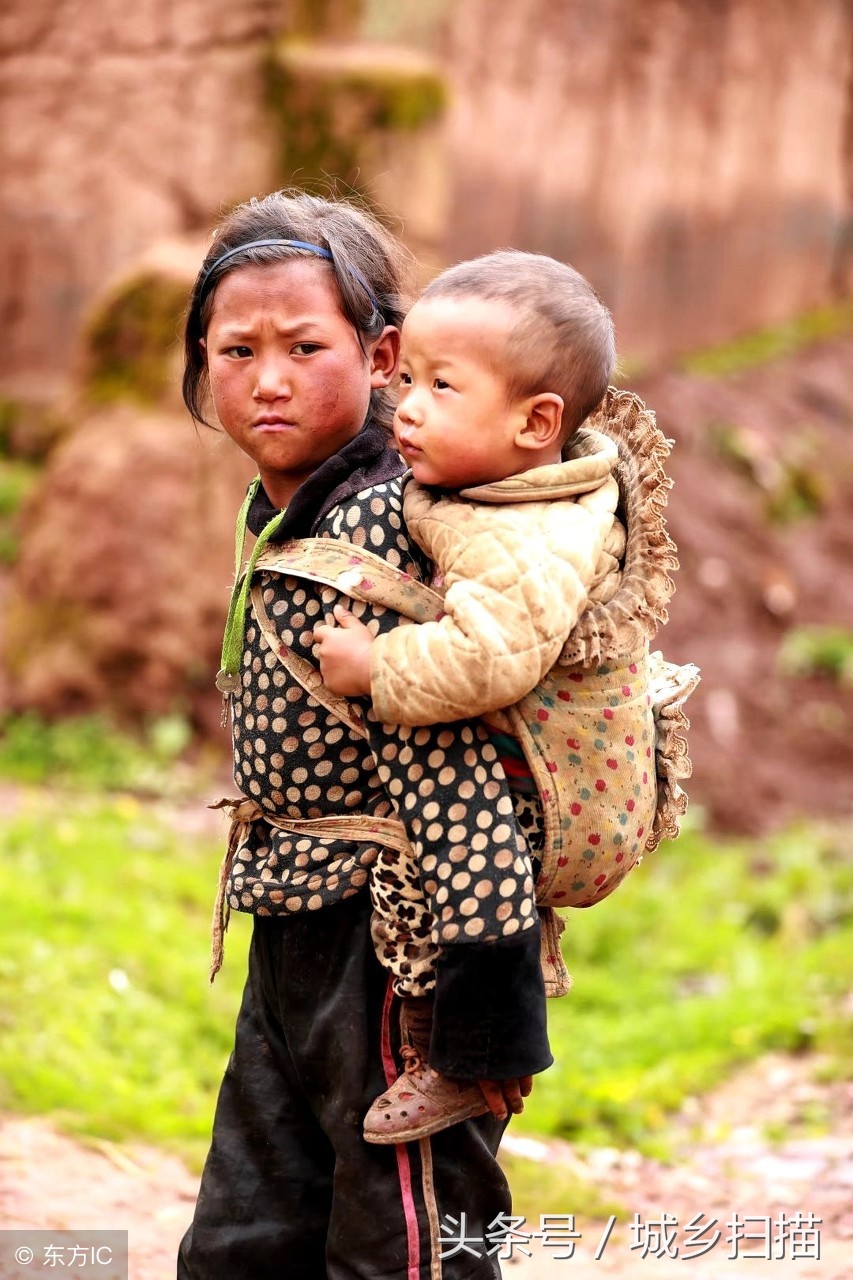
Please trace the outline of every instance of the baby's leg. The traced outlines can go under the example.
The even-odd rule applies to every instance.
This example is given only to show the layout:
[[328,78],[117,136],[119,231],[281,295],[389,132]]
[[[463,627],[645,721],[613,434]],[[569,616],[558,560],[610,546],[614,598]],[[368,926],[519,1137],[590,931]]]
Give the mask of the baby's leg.
[[379,961],[391,972],[393,990],[401,998],[400,1031],[404,1072],[385,1093],[376,1100],[366,1116],[364,1133],[368,1143],[391,1144],[421,1139],[468,1118],[486,1113],[488,1108],[484,1096],[475,1082],[456,1083],[429,1068],[428,1060],[432,1018],[432,993],[435,983],[435,964],[439,949],[431,939],[435,920],[422,892],[418,864],[411,848],[404,853],[384,847],[372,868],[369,881],[372,905],[371,935]]
[[520,832],[524,837],[530,857],[534,881],[538,878],[545,836],[544,827],[544,818],[538,793],[518,790],[510,786],[510,794],[512,799],[516,824]]
[[429,908],[421,888],[419,869],[411,847],[404,853],[395,849],[382,847],[371,870],[369,884],[373,913],[371,921],[371,934],[379,962],[392,974],[394,992],[401,997],[425,997],[433,990],[435,983],[435,963],[440,950],[432,940],[435,918]]

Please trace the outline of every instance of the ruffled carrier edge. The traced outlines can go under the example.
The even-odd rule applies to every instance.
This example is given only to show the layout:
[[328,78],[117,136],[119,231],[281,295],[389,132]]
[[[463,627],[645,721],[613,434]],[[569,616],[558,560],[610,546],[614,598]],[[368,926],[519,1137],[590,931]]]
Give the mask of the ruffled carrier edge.
[[[653,412],[633,393],[611,387],[597,410],[577,434],[571,452],[583,454],[595,448],[589,431],[600,431],[616,442],[619,459],[613,471],[621,492],[618,513],[626,528],[626,545],[621,584],[609,602],[593,604],[580,618],[558,660],[561,665],[590,665],[616,660],[645,646],[668,619],[667,607],[676,587],[671,576],[679,567],[677,548],[666,527],[665,514],[673,482],[663,467],[674,444],[662,434]],[[677,837],[688,800],[681,783],[693,774],[686,736],[690,724],[682,707],[701,677],[694,664],[677,665],[665,660],[660,652],[652,652],[649,659],[650,688],[656,733],[657,808],[646,848],[652,852],[662,840]]]
[[608,603],[594,604],[580,617],[559,658],[561,665],[591,665],[616,659],[639,648],[644,641],[650,640],[667,620],[667,606],[675,589],[671,574],[679,568],[676,547],[667,530],[664,518],[672,482],[663,468],[673,445],[658,428],[655,416],[635,394],[610,387],[599,409],[578,432],[570,447],[573,455],[583,456],[596,446],[592,431],[602,432],[617,444],[618,460],[613,471],[621,492],[618,514],[626,527],[627,539],[620,587]]

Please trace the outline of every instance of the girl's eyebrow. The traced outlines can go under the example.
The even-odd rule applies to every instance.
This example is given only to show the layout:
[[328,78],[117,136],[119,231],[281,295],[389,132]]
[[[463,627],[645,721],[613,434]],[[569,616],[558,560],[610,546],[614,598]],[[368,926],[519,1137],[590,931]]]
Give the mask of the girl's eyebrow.
[[[322,320],[313,318],[305,318],[286,325],[275,325],[276,332],[287,337],[301,336],[307,333],[317,333],[322,332]],[[257,332],[258,325],[252,323],[244,324],[224,324],[219,331],[220,340],[232,340],[252,336]]]

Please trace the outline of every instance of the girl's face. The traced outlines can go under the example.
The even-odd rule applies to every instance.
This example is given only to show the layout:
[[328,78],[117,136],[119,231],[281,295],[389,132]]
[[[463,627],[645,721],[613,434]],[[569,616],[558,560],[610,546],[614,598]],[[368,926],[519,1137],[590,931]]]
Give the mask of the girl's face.
[[389,326],[362,351],[355,331],[342,311],[339,292],[331,270],[322,264],[302,258],[270,265],[240,267],[227,274],[217,286],[204,344],[212,398],[222,428],[257,465],[267,495],[277,507],[284,507],[301,483],[322,463],[359,432],[365,420],[372,389],[386,387],[394,377],[399,346],[399,331]]

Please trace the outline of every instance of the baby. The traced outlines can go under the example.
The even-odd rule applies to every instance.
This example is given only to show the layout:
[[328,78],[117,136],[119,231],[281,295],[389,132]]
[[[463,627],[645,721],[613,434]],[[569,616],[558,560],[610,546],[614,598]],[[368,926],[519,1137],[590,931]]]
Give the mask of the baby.
[[[435,566],[433,586],[444,592],[444,614],[437,621],[401,626],[377,638],[340,605],[334,613],[339,626],[319,625],[314,631],[324,683],[337,695],[370,695],[375,713],[383,723],[419,726],[483,715],[515,704],[541,682],[557,661],[584,610],[616,592],[626,533],[617,516],[616,443],[594,430],[577,431],[605,397],[616,357],[612,318],[587,281],[571,267],[541,255],[502,250],[448,269],[429,284],[403,324],[399,398],[394,424],[395,442],[412,469],[403,504],[408,531]],[[386,891],[372,893],[379,916],[373,932],[380,958],[395,974],[395,990],[403,999],[405,1073],[371,1109],[364,1129],[368,1141],[391,1143],[419,1138],[488,1108],[478,1084],[451,1082],[428,1068],[430,971],[435,946],[414,946],[440,920],[433,937],[503,941],[501,906],[478,896],[477,858],[473,844],[460,852],[457,875],[468,876],[473,888],[459,919],[447,919],[446,895],[432,867],[390,866],[403,855],[383,851],[380,875]],[[518,823],[534,861],[542,845],[542,823],[535,782],[517,740],[496,731],[491,739],[513,790]],[[402,919],[394,919],[394,895],[387,890],[397,875]],[[394,965],[395,943],[402,939],[405,963]],[[422,887],[421,906],[412,907]]]

